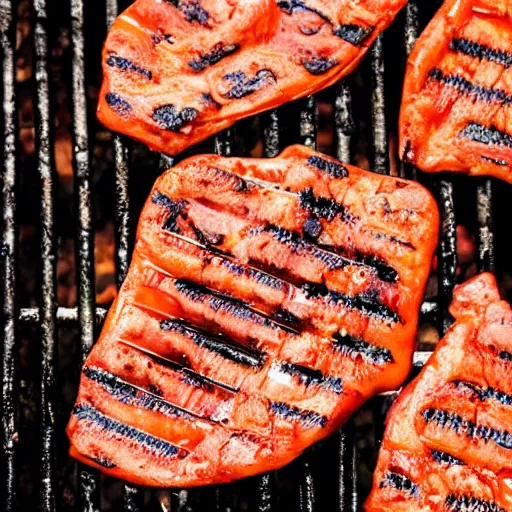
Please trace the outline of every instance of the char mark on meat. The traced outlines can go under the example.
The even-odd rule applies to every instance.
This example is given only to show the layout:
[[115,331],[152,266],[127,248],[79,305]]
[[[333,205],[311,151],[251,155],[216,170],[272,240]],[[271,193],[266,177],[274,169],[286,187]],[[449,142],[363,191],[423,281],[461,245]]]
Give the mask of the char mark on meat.
[[152,359],[156,363],[162,366],[180,374],[181,381],[188,385],[202,389],[208,392],[213,392],[215,387],[223,389],[232,393],[238,393],[239,389],[211,378],[200,374],[182,364],[159,355],[143,347],[131,343],[125,340],[119,339],[120,342]]
[[339,62],[335,60],[322,57],[312,57],[310,58],[301,60],[301,63],[308,72],[314,75],[320,75],[325,73],[331,69],[335,66],[339,64]]
[[108,417],[93,407],[85,404],[78,404],[73,410],[73,414],[79,421],[87,421],[96,425],[102,429],[105,434],[113,439],[118,439],[118,435],[124,437],[136,442],[140,446],[160,457],[185,457],[187,452],[165,440],[158,438],[147,433]]
[[266,359],[266,355],[259,351],[237,343],[226,337],[210,334],[199,329],[185,324],[181,321],[168,320],[164,320],[159,324],[163,330],[177,333],[191,340],[198,346],[204,348],[221,356],[235,363],[248,367],[256,369],[261,369],[265,363]]
[[97,457],[87,456],[86,458],[90,460],[96,464],[106,469],[112,469],[117,467],[117,465],[107,458],[103,457]]
[[288,14],[292,14],[295,12],[306,11],[311,12],[319,16],[323,20],[332,25],[333,24],[329,17],[320,11],[314,8],[307,6],[303,0],[287,0],[279,1],[278,5],[282,10]]
[[279,290],[284,289],[285,284],[281,279],[254,268],[244,266],[227,259],[223,259],[222,266],[224,267],[230,272],[240,276],[245,275],[260,284]]
[[473,384],[469,382],[461,381],[453,381],[453,385],[459,389],[471,392],[473,395],[477,396],[479,400],[484,401],[489,400],[493,400],[497,401],[502,404],[508,406],[512,405],[512,395],[510,395],[501,391],[497,390],[492,387],[488,387],[484,388],[480,386]]
[[122,403],[162,414],[167,416],[191,419],[195,418],[196,416],[147,390],[133,385],[125,381],[113,374],[98,368],[90,367],[85,367],[83,373],[87,378],[98,384],[113,397]]
[[131,61],[116,54],[111,52],[106,60],[106,64],[111,67],[116,68],[122,71],[131,71],[139,74],[144,76],[150,80],[152,79],[152,72],[136,64]]
[[306,386],[315,385],[331,390],[337,394],[341,394],[343,390],[342,380],[340,377],[324,375],[320,370],[312,369],[302,365],[294,364],[285,361],[278,366],[278,370],[289,375],[297,377],[301,383]]
[[240,47],[237,43],[225,45],[221,43],[217,43],[208,54],[202,55],[197,59],[191,61],[190,60],[188,64],[194,71],[198,72],[202,71],[210,66],[215,64],[224,58],[236,52]]
[[370,27],[365,27],[353,24],[346,24],[338,27],[333,30],[334,35],[355,46],[361,46],[372,34],[374,29]]
[[299,192],[299,203],[300,207],[309,211],[317,216],[330,222],[331,222],[338,216],[345,222],[353,224],[357,219],[345,206],[335,201],[335,200],[314,195],[312,188],[308,188]]
[[474,84],[460,75],[455,74],[451,75],[446,75],[439,68],[434,68],[429,72],[429,77],[436,82],[442,83],[448,86],[452,87],[460,93],[470,97],[475,102],[495,103],[506,106],[512,104],[512,95],[501,89],[489,88]]
[[497,129],[495,126],[487,127],[479,123],[471,122],[459,133],[461,138],[486,145],[493,146],[500,146],[510,148],[512,148],[512,135],[504,131]]
[[327,423],[327,417],[310,410],[304,410],[294,406],[291,406],[284,402],[270,402],[270,408],[275,415],[284,417],[293,421],[300,421],[303,426],[307,428],[321,427],[325,427]]
[[333,337],[333,348],[342,353],[342,355],[350,357],[354,359],[359,356],[371,363],[378,366],[382,366],[393,362],[394,360],[391,351],[386,348],[373,345],[361,339],[346,334],[336,333]]
[[461,496],[456,496],[455,494],[451,494],[446,498],[445,503],[449,510],[455,512],[506,512],[506,510],[495,503],[491,502],[472,496],[465,495]]
[[492,164],[497,165],[502,167],[506,167],[510,165],[508,161],[499,159],[492,158],[484,155],[481,155],[481,159]]
[[132,112],[132,108],[130,104],[124,99],[119,95],[115,93],[110,92],[106,94],[105,99],[106,102],[112,110],[121,116],[128,116]]
[[418,489],[417,485],[413,483],[410,479],[398,473],[394,472],[387,472],[384,478],[380,483],[380,488],[389,487],[393,488],[397,490],[414,496],[418,493]]
[[314,167],[319,170],[335,178],[343,178],[348,177],[349,173],[348,169],[340,163],[328,160],[315,155],[308,158],[307,163],[309,166]]
[[397,323],[402,321],[398,313],[389,308],[380,301],[378,297],[378,293],[374,290],[369,290],[352,296],[336,291],[329,290],[325,285],[316,283],[305,283],[302,287],[308,297],[313,298],[321,298],[329,303],[337,304],[341,304],[347,308],[357,310],[364,315],[388,323]]
[[422,415],[427,424],[432,422],[438,425],[442,428],[452,430],[460,435],[464,435],[469,438],[477,441],[481,440],[487,443],[491,441],[503,448],[508,450],[512,450],[512,434],[507,431],[501,431],[487,426],[479,425],[470,420],[466,420],[459,415],[442,410],[430,408],[423,411]]
[[295,335],[296,331],[265,316],[252,310],[248,304],[229,295],[217,292],[183,279],[179,279],[175,283],[176,290],[190,300],[203,303],[207,302],[210,308],[217,312],[222,312],[242,320],[250,322],[274,330],[282,330]]
[[198,0],[165,0],[166,2],[171,4],[179,10],[182,11],[185,16],[185,19],[190,22],[197,22],[202,25],[207,26],[209,21],[210,17],[209,13],[203,8]]
[[507,351],[500,351],[499,356],[499,358],[507,362],[512,362],[512,353]]
[[480,60],[485,60],[496,63],[505,67],[506,68],[512,67],[512,53],[504,50],[495,49],[483,44],[463,38],[455,38],[450,42],[449,49],[454,52],[461,53]]
[[158,191],[155,191],[152,196],[152,202],[157,205],[162,206],[168,210],[169,212],[168,216],[163,224],[162,229],[175,233],[180,234],[181,232],[177,225],[177,219],[187,205],[186,201],[182,200],[176,202],[167,196],[163,194]]
[[198,111],[194,108],[190,107],[186,107],[180,111],[177,110],[175,106],[171,104],[167,104],[158,107],[154,109],[152,116],[153,121],[162,129],[178,133],[183,127],[196,119],[198,115]]
[[240,71],[224,75],[222,79],[226,81],[232,86],[223,96],[229,99],[239,99],[256,92],[271,84],[276,83],[277,79],[274,73],[268,69],[263,69],[258,71],[253,78],[248,78],[244,72]]
[[464,465],[465,463],[459,459],[456,458],[447,453],[441,451],[435,450],[431,450],[431,454],[434,461],[440,464],[453,465],[451,466],[458,465]]

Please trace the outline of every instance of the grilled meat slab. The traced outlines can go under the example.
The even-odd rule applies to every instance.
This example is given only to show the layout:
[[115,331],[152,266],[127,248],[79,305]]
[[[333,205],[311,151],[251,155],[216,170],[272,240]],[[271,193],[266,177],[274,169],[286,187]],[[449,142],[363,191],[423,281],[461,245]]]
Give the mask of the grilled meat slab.
[[488,175],[512,182],[512,130],[511,126],[512,88],[512,2],[508,0],[447,0],[417,42],[408,62],[400,120],[400,150],[404,160],[411,162],[424,171],[431,172],[448,170],[480,175]]
[[103,81],[97,115],[103,124],[115,131],[123,133],[143,142],[153,149],[173,155],[244,118],[323,89],[349,73],[359,62],[379,33],[389,25],[406,0],[237,0],[137,0],[116,19],[107,38],[103,53]]
[[202,156],[186,159],[159,178],[143,210],[138,227],[137,241],[129,273],[107,318],[100,338],[83,367],[78,398],[68,428],[74,456],[113,475],[148,486],[190,486],[224,482],[279,468],[298,456],[305,448],[334,431],[372,394],[400,386],[410,370],[418,313],[437,240],[438,212],[431,195],[418,184],[361,171],[301,146],[291,146],[277,158],[264,160]]
[[374,486],[366,505],[365,511],[428,512],[454,511],[467,512],[508,512],[512,510],[512,312],[508,303],[501,300],[494,276],[485,272],[456,288],[450,310],[456,321],[440,343],[419,376],[401,394],[390,411],[374,477]]

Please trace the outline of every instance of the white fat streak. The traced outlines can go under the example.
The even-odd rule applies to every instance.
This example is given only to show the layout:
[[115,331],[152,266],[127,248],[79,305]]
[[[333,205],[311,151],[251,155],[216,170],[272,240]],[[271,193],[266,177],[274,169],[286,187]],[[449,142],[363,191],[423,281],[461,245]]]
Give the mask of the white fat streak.
[[141,30],[142,30],[142,28],[138,22],[129,16],[125,14],[120,15],[120,19],[137,28]]

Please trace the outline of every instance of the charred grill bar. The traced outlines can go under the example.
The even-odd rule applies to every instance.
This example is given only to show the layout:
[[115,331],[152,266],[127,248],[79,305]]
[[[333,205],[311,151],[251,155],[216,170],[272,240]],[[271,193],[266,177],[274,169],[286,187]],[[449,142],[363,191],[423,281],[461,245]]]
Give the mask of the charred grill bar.
[[[70,0],[72,52],[74,164],[77,213],[77,263],[78,309],[59,307],[56,301],[56,238],[54,226],[55,186],[54,176],[51,95],[48,68],[48,24],[46,0],[34,0],[34,65],[37,93],[35,99],[37,156],[41,207],[41,286],[38,307],[21,308],[16,299],[17,247],[17,177],[22,171],[16,164],[17,118],[15,86],[15,23],[16,1],[0,0],[0,39],[2,66],[2,119],[3,133],[1,178],[2,194],[2,229],[0,251],[2,290],[2,454],[1,509],[6,512],[16,511],[19,470],[17,459],[17,380],[18,330],[23,324],[40,328],[41,349],[40,426],[40,480],[38,484],[41,510],[52,511],[58,498],[55,482],[55,445],[63,442],[62,433],[56,434],[54,414],[56,394],[54,382],[57,325],[79,325],[84,359],[94,342],[96,330],[107,311],[94,305],[94,255],[86,89],[84,55],[85,40],[83,0]],[[439,312],[438,319],[444,330],[450,325],[447,309],[456,280],[456,241],[454,199],[454,184],[449,177],[439,180],[437,189],[442,217],[442,230],[438,263],[439,273],[438,303],[425,303],[421,311],[429,314]],[[121,284],[128,268],[131,251],[130,243],[134,220],[130,215],[129,172],[127,148],[120,136],[114,136],[116,196],[115,200],[117,285]],[[381,173],[389,172],[388,132],[385,114],[384,67],[384,36],[380,35],[371,52],[372,83],[373,169]],[[357,459],[353,424],[349,423],[337,436],[339,497],[340,511],[356,511],[360,505],[357,490]],[[479,179],[477,184],[478,270],[495,270],[491,180]],[[356,127],[352,112],[352,96],[348,80],[337,84],[334,106],[334,121],[336,156],[343,162],[352,162],[351,142]],[[95,471],[79,467],[79,484],[82,511],[91,512],[100,508],[99,477]],[[317,129],[317,105],[314,96],[301,100],[299,142],[311,147],[316,147]],[[264,156],[273,157],[282,149],[280,130],[280,109],[261,115]],[[299,506],[302,511],[315,511],[316,484],[308,453],[298,463],[302,473],[299,488]],[[273,474],[256,478],[259,512],[271,512],[276,498]],[[419,32],[419,2],[409,1],[405,14],[404,46],[408,54]],[[143,509],[144,490],[126,484],[124,488],[124,510],[136,512]],[[235,128],[216,136],[217,153],[228,156],[236,153]],[[164,501],[173,505],[172,510],[193,510],[188,502],[188,492],[172,490]],[[231,491],[224,486],[215,492],[215,510],[232,510]],[[110,25],[118,12],[117,0],[106,0],[106,24]],[[486,50],[468,46],[458,41],[458,51],[473,52]],[[172,165],[172,159],[162,155],[162,169]],[[489,54],[488,58],[509,60],[511,56]],[[389,484],[404,483],[390,476]],[[454,497],[448,505],[455,507],[458,498]],[[424,360],[424,354],[417,354],[416,360]]]

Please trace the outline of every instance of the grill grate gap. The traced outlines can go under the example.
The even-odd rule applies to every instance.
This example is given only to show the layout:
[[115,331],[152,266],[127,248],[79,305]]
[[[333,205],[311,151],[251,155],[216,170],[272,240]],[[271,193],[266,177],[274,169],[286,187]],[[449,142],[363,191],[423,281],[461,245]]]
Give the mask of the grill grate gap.
[[35,51],[35,68],[37,99],[35,103],[35,119],[38,172],[41,183],[41,268],[42,272],[41,293],[41,335],[42,347],[41,370],[41,433],[42,439],[40,473],[40,481],[41,511],[48,512],[55,510],[54,472],[55,458],[55,419],[53,393],[55,388],[54,359],[56,340],[56,248],[54,230],[54,184],[52,146],[48,63],[47,8],[45,0],[36,0],[34,4],[35,16],[34,43]]

